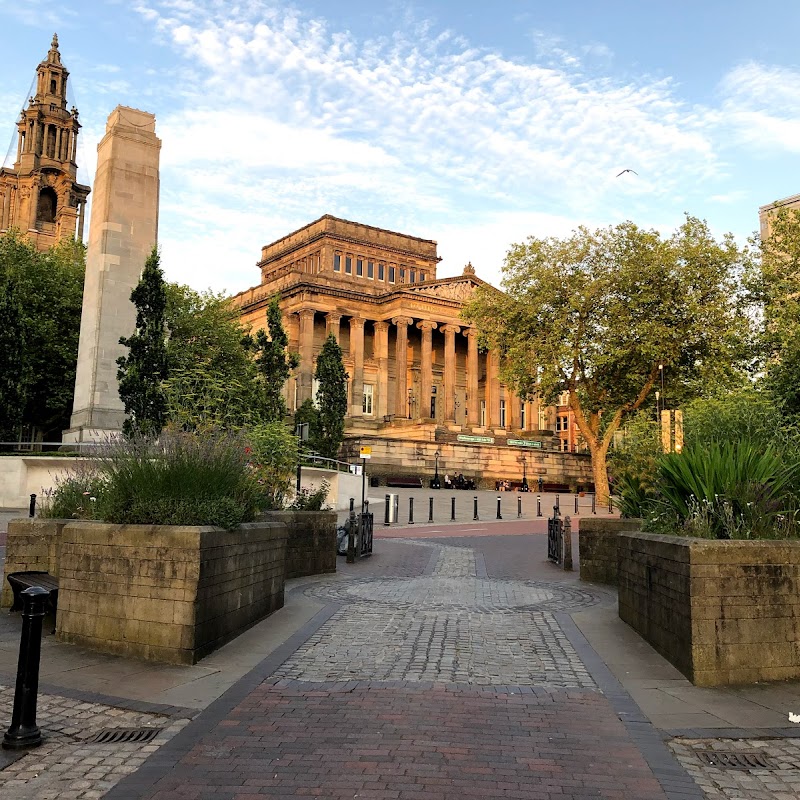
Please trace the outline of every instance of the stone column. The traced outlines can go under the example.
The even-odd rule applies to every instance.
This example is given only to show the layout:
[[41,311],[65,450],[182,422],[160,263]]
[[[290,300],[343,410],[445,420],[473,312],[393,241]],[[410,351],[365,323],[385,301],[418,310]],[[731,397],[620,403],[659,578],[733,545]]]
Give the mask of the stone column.
[[421,330],[422,336],[420,373],[421,377],[420,399],[418,404],[419,418],[430,418],[430,407],[432,392],[433,367],[432,358],[432,330],[437,329],[437,323],[425,320],[418,323],[417,327]]
[[308,399],[312,399],[314,365],[313,360],[313,343],[315,310],[311,309],[303,309],[298,312],[299,320],[299,350],[300,362],[298,370],[298,406]]
[[350,320],[350,354],[353,359],[353,368],[350,417],[363,417],[363,394],[364,372],[364,331],[365,319],[353,317]]
[[98,146],[98,162],[93,190],[95,199],[91,217],[71,428],[64,433],[64,442],[95,441],[120,430],[124,419],[124,407],[119,397],[116,359],[128,350],[118,343],[121,336],[128,337],[134,332],[136,311],[130,300],[131,291],[137,285],[146,260],[157,241],[160,142],[155,133],[155,116],[146,112],[119,106],[109,116],[104,138]]
[[480,412],[479,387],[479,367],[477,333],[474,328],[467,328],[464,333],[468,340],[467,373],[466,377],[468,418],[466,422],[468,426],[475,427],[479,425]]
[[40,188],[36,181],[31,187],[29,212],[28,229],[31,230],[36,230],[36,225],[38,206]]
[[58,160],[62,160],[62,139],[63,129],[59,126],[56,130],[55,157]]
[[389,323],[385,321],[374,321],[373,325],[374,339],[374,357],[377,363],[377,410],[376,415],[381,422],[388,414],[388,337]]
[[326,339],[328,335],[333,334],[338,344],[340,340],[340,323],[342,315],[334,312],[330,312],[326,314]]
[[7,184],[4,195],[2,218],[0,221],[0,229],[7,230],[9,226],[11,207],[11,186]]
[[498,363],[496,354],[493,350],[486,354],[487,362],[486,395],[487,407],[487,423],[488,427],[493,428],[499,427],[499,398]]
[[444,370],[444,417],[445,423],[455,423],[455,402],[456,374],[455,351],[455,334],[459,333],[461,328],[450,323],[441,328],[445,335]]
[[413,319],[405,317],[397,317],[392,319],[392,323],[397,327],[397,333],[395,355],[396,382],[395,401],[395,417],[408,417],[408,384],[407,363],[408,325],[413,324]]
[[77,240],[82,242],[84,233],[85,213],[86,203],[82,201],[79,205],[79,217],[77,233]]

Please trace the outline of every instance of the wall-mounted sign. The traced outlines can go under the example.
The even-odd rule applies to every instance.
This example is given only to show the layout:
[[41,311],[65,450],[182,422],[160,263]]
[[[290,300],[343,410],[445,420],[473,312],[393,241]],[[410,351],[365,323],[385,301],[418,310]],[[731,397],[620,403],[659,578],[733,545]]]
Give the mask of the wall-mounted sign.
[[468,435],[459,434],[456,439],[460,442],[476,443],[489,444],[494,444],[494,438],[482,436]]
[[372,449],[370,446],[362,446],[360,449],[360,457],[363,459],[371,459]]
[[542,448],[542,441],[529,440],[508,439],[507,442],[508,446],[513,446],[535,448]]

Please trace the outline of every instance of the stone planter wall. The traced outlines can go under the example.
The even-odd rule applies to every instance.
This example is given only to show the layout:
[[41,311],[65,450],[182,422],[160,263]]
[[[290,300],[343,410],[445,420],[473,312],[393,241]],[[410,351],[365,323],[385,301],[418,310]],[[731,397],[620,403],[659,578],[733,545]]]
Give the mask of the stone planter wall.
[[27,571],[45,571],[56,577],[60,574],[60,543],[62,528],[72,520],[54,519],[20,519],[9,521],[8,527],[5,562],[3,571],[2,592],[0,592],[0,608],[10,608],[13,602],[11,587],[7,580],[7,575],[14,572]]
[[288,532],[286,552],[286,579],[336,571],[336,531],[337,515],[331,511],[287,511],[266,512],[259,516],[266,521],[275,522],[286,526]]
[[641,519],[619,519],[581,518],[579,525],[579,559],[581,580],[616,585],[618,572],[618,535],[622,532],[635,532],[641,529]]
[[698,686],[711,686],[800,678],[800,541],[721,541],[623,532],[619,536],[619,615]]
[[59,601],[55,636],[59,641],[80,644],[106,652],[179,664],[192,664],[283,605],[287,527],[276,523],[252,523],[230,531],[207,527],[116,525],[92,522],[72,522],[62,529]]

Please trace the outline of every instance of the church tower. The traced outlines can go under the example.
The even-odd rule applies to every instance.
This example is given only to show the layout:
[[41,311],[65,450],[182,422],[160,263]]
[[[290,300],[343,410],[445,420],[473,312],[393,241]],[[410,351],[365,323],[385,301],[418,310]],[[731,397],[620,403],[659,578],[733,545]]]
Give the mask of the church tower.
[[48,55],[37,67],[36,90],[21,114],[18,123],[17,155],[13,168],[0,167],[0,234],[12,228],[17,228],[28,236],[39,250],[45,250],[66,238],[83,238],[84,214],[90,187],[77,183],[77,139],[80,127],[77,108],[67,109],[67,90],[68,72],[61,62],[57,35],[54,35]]

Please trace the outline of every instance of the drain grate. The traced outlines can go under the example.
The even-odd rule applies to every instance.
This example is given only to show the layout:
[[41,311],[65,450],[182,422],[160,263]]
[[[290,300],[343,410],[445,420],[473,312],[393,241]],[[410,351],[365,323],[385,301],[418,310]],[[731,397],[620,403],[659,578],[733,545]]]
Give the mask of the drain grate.
[[697,756],[704,765],[725,769],[737,769],[741,770],[760,769],[776,769],[775,765],[766,754],[757,752],[726,751],[708,750],[696,751]]
[[133,743],[139,744],[148,742],[155,738],[156,735],[162,732],[163,728],[136,728],[132,729],[118,728],[103,729],[86,741],[87,744]]

